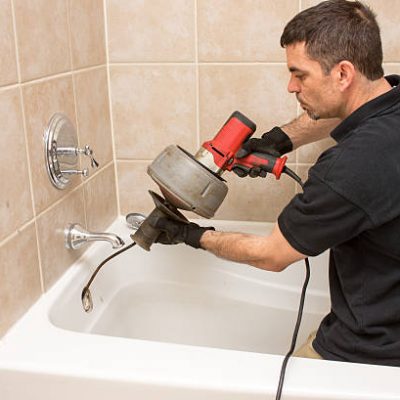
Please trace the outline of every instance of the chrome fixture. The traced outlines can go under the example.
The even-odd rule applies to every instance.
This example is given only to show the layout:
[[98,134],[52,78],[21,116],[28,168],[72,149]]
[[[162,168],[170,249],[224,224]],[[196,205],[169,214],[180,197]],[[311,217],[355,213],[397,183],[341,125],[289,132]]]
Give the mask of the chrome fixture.
[[71,176],[76,175],[81,175],[86,178],[89,174],[89,168],[79,169],[78,160],[78,156],[82,154],[90,157],[90,163],[92,168],[96,168],[100,165],[94,158],[92,150],[88,144],[82,148],[78,148],[78,139],[76,130],[68,117],[60,113],[56,113],[51,118],[44,134],[45,154],[45,160],[46,168],[51,182],[57,189],[64,189],[70,182]]
[[146,218],[146,216],[142,214],[138,213],[130,213],[126,215],[126,222],[130,228],[134,230],[138,230],[143,222]]
[[106,233],[90,232],[77,223],[71,223],[73,224],[68,224],[64,231],[65,243],[65,247],[68,249],[77,249],[81,247],[86,243],[96,241],[106,241],[110,243],[114,249],[122,247],[125,243],[120,237],[112,233]]

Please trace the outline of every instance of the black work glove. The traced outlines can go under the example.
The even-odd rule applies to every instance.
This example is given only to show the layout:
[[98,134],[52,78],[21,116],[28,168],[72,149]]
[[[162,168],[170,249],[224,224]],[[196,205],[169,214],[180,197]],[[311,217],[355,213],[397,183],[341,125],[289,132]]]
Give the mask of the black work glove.
[[[291,140],[287,134],[279,127],[274,127],[273,129],[265,133],[259,138],[252,138],[245,142],[240,150],[236,154],[236,158],[242,158],[252,153],[266,153],[278,157],[293,150],[293,145]],[[245,170],[239,167],[234,167],[233,170],[239,177],[251,176],[249,177],[266,177],[267,173],[266,171],[259,167],[254,167],[249,170]]]
[[160,234],[155,243],[169,244],[169,245],[173,244],[184,243],[195,248],[201,248],[200,239],[204,232],[208,230],[216,230],[212,227],[203,227],[191,222],[187,223],[175,220],[165,217],[156,217],[148,221],[153,228],[160,230]]

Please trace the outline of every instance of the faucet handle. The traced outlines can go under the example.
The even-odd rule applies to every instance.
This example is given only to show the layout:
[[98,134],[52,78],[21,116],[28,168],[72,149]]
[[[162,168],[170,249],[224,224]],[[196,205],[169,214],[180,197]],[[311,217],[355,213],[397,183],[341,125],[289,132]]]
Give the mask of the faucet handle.
[[82,177],[87,177],[89,174],[87,167],[82,170],[78,170],[74,169],[69,170],[65,170],[59,171],[63,174],[68,175],[73,175],[75,174],[84,176]]
[[91,167],[94,168],[98,168],[99,166],[99,164],[95,159],[93,155],[93,151],[90,147],[89,145],[85,145],[84,149],[78,149],[78,153],[79,152],[89,157],[90,157],[91,163]]

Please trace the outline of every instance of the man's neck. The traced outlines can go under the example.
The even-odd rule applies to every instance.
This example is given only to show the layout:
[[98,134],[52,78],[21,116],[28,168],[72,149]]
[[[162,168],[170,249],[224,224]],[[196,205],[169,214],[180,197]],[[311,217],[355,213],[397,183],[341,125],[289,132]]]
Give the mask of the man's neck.
[[369,80],[363,76],[359,76],[354,82],[354,86],[350,94],[347,102],[342,114],[341,119],[344,119],[355,111],[363,105],[372,100],[391,90],[391,86],[385,78],[380,78],[374,81]]

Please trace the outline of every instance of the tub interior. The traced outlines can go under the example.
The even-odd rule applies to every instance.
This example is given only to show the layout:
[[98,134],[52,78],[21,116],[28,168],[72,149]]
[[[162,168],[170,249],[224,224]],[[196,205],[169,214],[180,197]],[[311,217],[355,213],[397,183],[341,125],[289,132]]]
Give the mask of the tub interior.
[[[56,327],[82,333],[141,340],[273,354],[285,354],[289,347],[295,323],[305,271],[304,262],[299,262],[278,274],[219,259],[201,250],[194,250],[184,245],[172,246],[155,245],[149,253],[135,247],[112,261],[99,273],[91,288],[94,305],[92,313],[84,313],[80,300],[80,293],[90,274],[101,260],[111,252],[105,247],[101,251],[93,249],[81,260],[62,295],[50,310],[49,319]],[[329,309],[326,273],[327,256],[323,255],[310,260],[312,268],[318,272],[311,277],[298,343],[304,341],[310,332],[318,327],[320,321]],[[266,232],[266,224],[253,224],[240,227],[242,231],[253,233]],[[122,237],[130,233],[124,228]],[[118,227],[114,226],[109,230],[116,231]]]
[[[199,288],[173,283],[144,283],[127,286],[118,292],[90,329],[89,333],[165,342],[266,353],[275,354],[282,354],[287,351],[291,332],[296,318],[296,311],[256,304],[227,297]],[[304,340],[307,333],[318,326],[322,315],[308,312],[304,315],[300,340]]]

